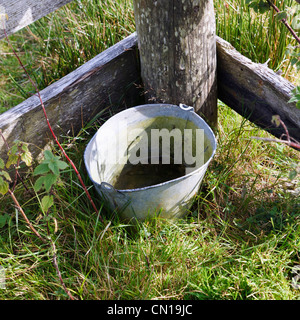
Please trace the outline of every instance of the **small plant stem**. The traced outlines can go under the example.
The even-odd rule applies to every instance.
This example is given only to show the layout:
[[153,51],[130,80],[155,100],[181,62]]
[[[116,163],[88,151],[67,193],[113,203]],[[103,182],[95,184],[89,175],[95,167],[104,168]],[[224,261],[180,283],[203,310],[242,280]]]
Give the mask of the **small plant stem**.
[[261,140],[266,141],[279,143],[283,143],[289,146],[300,150],[300,144],[290,141],[283,140],[279,139],[268,138],[258,137],[251,137],[251,139]]
[[57,260],[56,249],[55,245],[53,241],[51,241],[52,248],[53,252],[53,256],[52,261],[53,259],[53,264],[55,268],[61,284],[64,290],[68,296],[71,300],[75,300],[75,299],[67,288],[63,280],[61,273],[59,269]]
[[283,127],[286,133],[287,141],[290,142],[291,141],[289,133],[287,128],[284,122],[280,119],[279,118],[280,123]]
[[12,189],[13,193],[16,187],[18,175],[18,170],[20,163],[20,157],[19,155],[17,162],[17,163],[18,164],[14,165],[15,171],[15,176],[14,183]]
[[[298,43],[300,44],[300,39],[292,28],[287,22],[286,19],[281,19],[281,21],[286,27]],[[278,14],[280,11],[276,5],[270,0],[267,0],[267,1],[270,7],[271,6]]]
[[31,230],[35,233],[37,237],[45,243],[46,243],[46,240],[42,238],[40,234],[38,232],[33,226],[27,217],[25,213],[20,205],[13,192],[9,188],[8,192],[12,199],[15,204],[23,217]]
[[[25,72],[28,78],[35,89],[37,93],[37,95],[40,101],[46,121],[49,129],[53,138],[61,151],[74,170],[92,206],[97,215],[99,212],[88,191],[84,183],[80,174],[72,160],[69,157],[62,146],[59,142],[51,126],[50,122],[48,118],[44,104],[39,91],[36,84],[34,82],[28,73],[22,62],[11,44],[5,29],[4,30],[5,36],[13,52],[17,59],[18,59],[19,63]],[[101,222],[103,222],[103,220],[101,216],[100,217]]]

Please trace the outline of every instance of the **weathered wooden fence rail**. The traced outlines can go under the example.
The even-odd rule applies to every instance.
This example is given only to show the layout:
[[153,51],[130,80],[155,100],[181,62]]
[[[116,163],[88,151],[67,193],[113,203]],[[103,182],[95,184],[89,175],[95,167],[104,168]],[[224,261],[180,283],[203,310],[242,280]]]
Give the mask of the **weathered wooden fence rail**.
[[[90,120],[97,115],[100,111],[109,106],[118,106],[120,109],[136,105],[137,101],[140,96],[139,90],[137,86],[140,82],[139,68],[138,64],[136,42],[137,44],[136,35],[132,35],[101,53],[80,67],[46,88],[40,92],[43,101],[45,106],[50,123],[58,136],[61,134],[65,135],[69,132],[78,132],[84,123]],[[48,143],[51,136],[43,114],[38,96],[32,96],[15,107],[0,115],[0,127],[9,145],[16,139],[27,142],[30,142],[32,146],[31,150],[36,157]],[[7,152],[6,147],[0,139],[0,157],[4,157]]]
[[272,70],[263,64],[255,63],[241,54],[231,45],[221,38],[217,37],[218,91],[218,98],[237,112],[262,128],[268,131],[278,138],[286,131],[281,127],[277,127],[270,122],[273,115],[279,115],[287,127],[291,136],[300,142],[300,109],[296,108],[295,103],[288,103],[291,97],[291,92],[295,87],[292,83],[277,74]]
[[[121,108],[134,106],[140,98],[140,88],[141,78],[137,48],[137,37],[135,33],[95,57],[63,78],[41,91],[41,95],[47,111],[50,122],[54,128],[57,135],[61,133],[78,132],[84,123],[92,119],[95,115],[108,106],[117,106]],[[271,122],[272,115],[278,114],[288,127],[291,136],[300,141],[300,110],[293,104],[288,103],[290,92],[295,86],[263,65],[254,63],[239,53],[227,42],[217,37],[217,52],[218,98],[230,107],[271,133],[278,137],[284,132],[283,128],[276,128]],[[0,115],[0,128],[10,145],[14,139],[29,142],[38,148],[31,148],[36,157],[48,143],[51,138],[43,115],[39,100],[35,95],[17,106]],[[52,2],[49,12],[70,1],[48,0],[44,3]],[[14,32],[22,25],[18,19],[13,19],[9,31]],[[0,157],[5,157],[8,150],[0,138]],[[5,5],[8,16],[10,11],[8,4],[15,5],[16,1],[6,0]],[[34,0],[24,0],[19,2],[30,4],[34,7]],[[34,17],[23,25],[28,24],[38,18],[38,13]],[[0,38],[4,36],[0,29]],[[47,14],[42,10],[42,15]]]
[[[61,7],[62,6],[72,1],[73,0],[45,0],[41,1],[31,0],[0,0],[0,13],[2,15],[2,24],[5,20],[5,27],[7,35],[14,33],[37,20]],[[5,37],[4,30],[0,28],[0,40]],[[6,15],[8,19],[6,19],[5,14]]]

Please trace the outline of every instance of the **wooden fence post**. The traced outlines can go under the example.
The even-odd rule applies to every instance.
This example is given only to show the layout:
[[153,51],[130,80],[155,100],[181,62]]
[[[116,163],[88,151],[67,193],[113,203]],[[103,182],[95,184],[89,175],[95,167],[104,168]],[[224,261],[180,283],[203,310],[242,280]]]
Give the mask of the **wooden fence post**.
[[215,18],[214,13],[213,0],[162,0],[134,0],[134,9],[140,56],[142,77],[145,87],[146,101],[150,102],[179,104],[183,103],[194,107],[197,112],[205,118],[212,127],[216,127],[217,121],[217,96]]

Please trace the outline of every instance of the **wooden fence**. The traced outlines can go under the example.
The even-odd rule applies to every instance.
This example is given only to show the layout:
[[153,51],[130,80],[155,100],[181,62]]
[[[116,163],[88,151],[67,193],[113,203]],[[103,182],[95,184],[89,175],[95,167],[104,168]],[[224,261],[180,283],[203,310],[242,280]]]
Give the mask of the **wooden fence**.
[[[2,22],[3,24],[5,19],[5,27],[7,35],[14,33],[46,15],[54,11],[64,5],[72,1],[73,0],[44,0],[40,1],[34,0],[0,0],[0,14],[2,14]],[[2,31],[0,28],[0,40],[5,37],[5,35],[2,26]]]
[[[141,101],[140,87],[141,83],[137,42],[137,35],[134,33],[95,57],[80,67],[41,91],[41,95],[47,111],[49,119],[57,135],[78,132],[84,123],[90,120],[105,108],[109,106],[117,106],[118,110],[136,105]],[[217,62],[218,98],[242,115],[278,137],[284,132],[283,128],[276,128],[271,122],[272,115],[279,115],[289,130],[291,137],[300,140],[300,110],[296,108],[295,103],[288,103],[294,85],[265,66],[253,62],[239,53],[227,42],[216,36]],[[36,146],[32,151],[36,157],[51,139],[45,119],[37,96],[32,96],[15,107],[0,115],[0,128],[9,144],[16,139],[30,143]],[[6,0],[4,4],[0,2],[1,23],[0,28],[0,39],[4,37],[3,28],[5,14],[9,18],[6,24],[7,33],[13,33],[72,0],[45,0],[41,2],[30,0],[15,1],[11,0]],[[0,140],[0,157],[5,157],[7,152],[5,144]]]

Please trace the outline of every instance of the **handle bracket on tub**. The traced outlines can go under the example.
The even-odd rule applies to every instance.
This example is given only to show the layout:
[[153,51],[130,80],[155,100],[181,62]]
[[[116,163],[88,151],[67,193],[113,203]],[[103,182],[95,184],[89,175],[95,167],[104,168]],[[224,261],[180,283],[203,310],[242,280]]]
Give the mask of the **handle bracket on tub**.
[[110,184],[106,182],[101,182],[101,186],[102,188],[110,191],[110,190],[115,191],[116,191],[114,187]]
[[194,111],[194,108],[192,106],[188,106],[184,104],[180,103],[179,106],[182,110],[187,111]]
[[113,192],[116,195],[121,195],[123,197],[127,197],[124,193],[116,189],[110,184],[106,182],[101,182],[100,187],[105,190],[109,192]]

